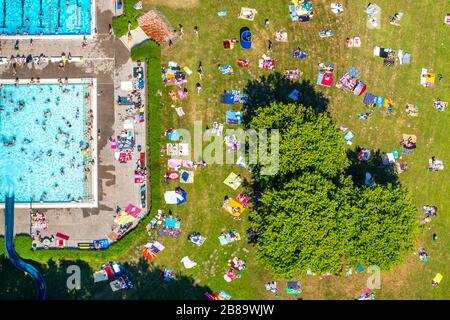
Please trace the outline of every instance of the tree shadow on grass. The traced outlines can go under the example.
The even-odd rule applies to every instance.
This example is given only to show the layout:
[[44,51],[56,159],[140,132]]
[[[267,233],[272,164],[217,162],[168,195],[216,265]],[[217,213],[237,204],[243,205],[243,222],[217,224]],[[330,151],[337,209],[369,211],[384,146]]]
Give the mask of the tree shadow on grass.
[[[247,125],[250,121],[258,108],[269,106],[272,102],[277,102],[287,104],[294,103],[301,104],[306,107],[312,108],[318,112],[324,112],[327,110],[328,100],[322,93],[316,91],[313,84],[308,80],[302,80],[301,82],[289,80],[283,74],[276,72],[267,76],[262,76],[257,79],[248,81],[246,86],[244,89],[244,93],[248,95],[248,99],[247,103],[244,107],[245,112],[243,122]],[[294,90],[298,90],[300,94],[298,101],[292,100],[289,96]]]
[[385,153],[380,150],[370,150],[370,155],[368,161],[359,161],[358,157],[359,153],[362,148],[357,146],[355,149],[347,151],[347,155],[351,163],[347,170],[347,174],[351,176],[354,183],[358,186],[363,186],[365,181],[365,174],[368,172],[375,176],[375,182],[380,185],[393,184],[395,185],[399,183],[398,177],[396,170],[395,165],[391,164],[387,165],[383,164],[383,156]]
[[[132,279],[134,287],[113,292],[108,281],[94,283],[93,273],[101,269],[101,265],[94,269],[86,262],[81,260],[71,261],[64,260],[56,262],[51,260],[45,265],[38,265],[33,261],[29,261],[41,271],[46,281],[48,300],[59,300],[112,299],[116,300],[127,299],[170,299],[179,300],[184,299],[189,300],[206,299],[203,294],[207,291],[213,293],[209,287],[195,284],[192,278],[181,275],[175,270],[176,281],[164,282],[161,277],[163,270],[150,265],[145,259],[141,258],[136,264],[127,262],[123,264],[127,276]],[[4,300],[11,299],[19,300],[24,299],[30,300],[35,298],[34,284],[31,279],[11,265],[5,256],[0,256],[0,299]],[[78,266],[81,272],[80,289],[68,290],[67,285],[68,278],[74,273],[67,271],[68,267],[73,265]]]

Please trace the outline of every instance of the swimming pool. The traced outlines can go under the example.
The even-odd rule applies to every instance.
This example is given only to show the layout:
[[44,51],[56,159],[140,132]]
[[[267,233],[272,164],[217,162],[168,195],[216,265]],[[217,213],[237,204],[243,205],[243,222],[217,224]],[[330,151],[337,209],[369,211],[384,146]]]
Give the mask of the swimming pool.
[[[32,202],[39,203],[83,202],[92,200],[92,189],[89,184],[92,168],[89,162],[94,141],[90,137],[89,129],[86,125],[90,120],[89,111],[91,107],[91,85],[82,83],[71,83],[63,86],[56,84],[20,84],[16,86],[12,84],[5,84],[0,90],[0,186],[4,186],[12,178],[15,185],[15,194],[16,202],[28,203]],[[5,202],[4,193],[0,192],[0,202]],[[86,148],[89,142],[92,148]]]
[[91,33],[91,22],[92,18],[91,11],[91,0],[0,0],[0,34],[25,36],[36,35],[87,35]]

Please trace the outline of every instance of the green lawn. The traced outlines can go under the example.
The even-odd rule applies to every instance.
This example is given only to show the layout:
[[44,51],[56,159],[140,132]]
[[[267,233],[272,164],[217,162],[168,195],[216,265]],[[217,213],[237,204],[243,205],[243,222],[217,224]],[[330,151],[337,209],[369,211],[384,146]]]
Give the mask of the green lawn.
[[[188,79],[189,99],[181,104],[187,115],[180,119],[171,107],[167,89],[163,89],[162,108],[159,113],[150,105],[149,123],[160,128],[184,128],[192,130],[194,120],[200,120],[209,127],[213,121],[224,122],[227,106],[218,103],[223,90],[244,89],[248,81],[273,72],[257,68],[257,61],[267,50],[267,41],[270,37],[274,43],[274,52],[268,55],[278,60],[276,71],[299,68],[303,73],[302,79],[315,83],[318,62],[327,61],[335,64],[334,80],[342,76],[348,67],[354,66],[363,72],[361,78],[367,85],[369,93],[393,98],[396,105],[393,112],[388,115],[378,108],[369,120],[359,120],[356,114],[366,112],[361,98],[334,88],[314,87],[329,99],[328,109],[337,127],[345,126],[357,133],[353,146],[361,146],[384,151],[400,150],[399,142],[403,133],[417,134],[418,146],[414,155],[406,155],[403,160],[409,164],[409,170],[400,175],[400,179],[410,190],[418,210],[423,204],[434,204],[440,208],[438,217],[423,229],[417,245],[427,248],[431,256],[429,264],[420,264],[413,255],[405,257],[405,263],[382,275],[382,289],[377,291],[377,299],[447,299],[450,288],[448,271],[450,242],[448,238],[450,177],[448,169],[437,173],[429,173],[426,169],[429,158],[434,155],[446,164],[450,163],[448,133],[450,121],[449,110],[442,113],[435,110],[432,104],[435,97],[450,101],[450,76],[445,74],[450,42],[449,27],[443,25],[443,16],[448,11],[447,0],[404,2],[381,0],[376,2],[382,9],[383,24],[381,30],[368,30],[365,25],[366,18],[363,10],[368,2],[360,0],[342,1],[346,11],[339,17],[331,12],[328,1],[314,0],[315,17],[309,23],[297,24],[290,22],[288,11],[288,1],[226,1],[200,0],[200,6],[177,6],[178,0],[144,1],[144,11],[156,7],[175,27],[183,23],[185,34],[183,40],[176,41],[174,50],[164,48],[162,55],[163,65],[175,60],[182,66],[189,66],[194,72]],[[142,288],[129,291],[126,296],[136,298],[155,298],[155,289],[161,290],[161,297],[181,298],[185,297],[202,299],[201,292],[209,288],[215,291],[223,289],[237,299],[274,299],[273,295],[265,293],[264,284],[273,277],[255,258],[254,248],[244,239],[224,247],[220,246],[217,238],[221,231],[236,229],[244,235],[249,223],[245,212],[243,221],[236,221],[220,208],[225,195],[235,196],[238,192],[221,183],[230,172],[248,174],[231,166],[214,166],[195,171],[195,184],[182,186],[188,193],[188,202],[179,207],[171,208],[174,214],[182,218],[182,236],[177,240],[166,238],[159,239],[166,247],[152,265],[152,270],[167,267],[174,268],[188,285],[182,287],[161,285],[152,275],[140,279]],[[326,280],[315,277],[302,277],[303,299],[354,299],[366,286],[366,273],[350,277],[332,277]],[[412,65],[385,67],[381,59],[372,55],[373,45],[407,51],[412,54]],[[239,38],[239,29],[246,26],[253,31],[253,49],[243,51],[238,44],[234,50],[226,51],[222,49],[222,40],[232,37]],[[242,278],[228,284],[222,278],[228,262],[235,254],[247,262],[247,269],[242,272]],[[443,74],[445,79],[434,88],[423,88],[418,84],[422,66]],[[178,185],[172,182],[169,186],[152,187],[152,216],[159,207],[163,190],[174,189]],[[259,11],[253,22],[236,19],[241,6],[254,7]],[[191,231],[200,231],[207,239],[203,247],[195,247],[185,239]],[[195,86],[198,79],[195,71],[200,60],[203,64],[204,74],[201,95],[197,96]],[[405,12],[400,28],[387,24],[388,16],[399,11]],[[307,61],[291,60],[291,51],[299,46],[308,52]],[[404,111],[406,102],[417,104],[421,111],[417,118],[408,117]],[[345,37],[359,36],[363,42],[361,48],[348,48],[344,46]],[[122,298],[122,295],[111,295],[108,288],[94,287],[96,298]],[[234,66],[235,76],[222,76],[217,69],[218,62],[222,65],[230,64]],[[179,261],[187,255],[200,265],[187,271]],[[130,252],[121,259],[135,261],[142,249],[130,244]],[[275,31],[288,31],[289,43],[279,43],[274,41]],[[237,58],[250,58],[250,69],[240,69],[234,64]],[[432,288],[431,280],[438,271],[445,275],[440,287]],[[151,155],[158,153],[160,137],[150,136]],[[325,26],[332,29],[336,36],[322,40],[318,34]],[[161,163],[151,163],[156,172],[168,159],[160,156]],[[160,103],[153,87],[149,91],[149,98]],[[192,31],[195,24],[199,27],[200,35],[198,40]],[[139,279],[138,271],[147,265],[134,266],[135,278]],[[439,242],[431,242],[431,235],[436,232],[439,236]],[[217,11],[228,11],[228,17],[217,17]],[[266,18],[270,18],[270,29],[266,30],[263,23]],[[194,295],[187,295],[191,287],[197,285]],[[146,239],[136,236],[138,245]],[[290,298],[282,293],[280,299]],[[170,208],[161,204],[161,210]],[[141,227],[137,232],[145,234]],[[160,69],[152,63],[151,68]]]
[[[383,24],[381,30],[368,30],[365,25],[365,1],[342,1],[346,11],[340,16],[334,16],[327,1],[314,1],[315,15],[310,23],[300,24],[290,23],[286,1],[230,1],[225,3],[205,0],[196,8],[174,9],[174,1],[160,1],[166,5],[157,6],[175,28],[180,23],[184,26],[185,37],[175,43],[175,48],[163,50],[163,62],[176,61],[182,66],[189,66],[195,73],[189,77],[188,89],[191,93],[189,100],[182,104],[187,116],[180,119],[170,107],[170,102],[165,91],[162,122],[164,127],[192,128],[193,120],[202,120],[204,125],[210,126],[213,121],[223,122],[227,106],[220,104],[219,99],[223,90],[244,89],[247,81],[272,72],[257,68],[257,61],[266,50],[269,37],[274,43],[274,52],[268,55],[278,60],[277,71],[299,68],[305,80],[316,81],[317,64],[322,61],[329,61],[335,64],[335,80],[344,74],[347,67],[354,66],[362,71],[362,80],[368,85],[368,92],[393,98],[396,105],[393,113],[389,115],[378,109],[369,120],[358,120],[356,114],[366,112],[361,98],[332,88],[315,87],[329,99],[328,109],[337,126],[346,126],[356,133],[353,148],[358,145],[389,152],[400,149],[399,143],[402,133],[412,133],[418,136],[418,148],[414,155],[406,155],[403,160],[409,164],[409,170],[400,175],[400,181],[409,187],[418,208],[428,203],[437,205],[440,209],[439,216],[425,229],[417,244],[427,248],[432,257],[428,264],[420,265],[411,253],[402,266],[382,275],[382,288],[377,295],[378,298],[428,299],[445,298],[450,286],[445,274],[450,259],[448,251],[449,241],[444,229],[448,224],[448,208],[449,172],[428,173],[426,169],[428,159],[433,155],[447,162],[449,153],[448,132],[449,114],[436,111],[432,105],[434,98],[448,99],[449,86],[447,78],[433,88],[424,88],[419,85],[420,70],[423,66],[445,75],[445,63],[448,58],[449,30],[442,22],[447,9],[445,1],[434,1],[432,6],[426,2],[398,3],[390,1],[376,1],[382,9]],[[220,231],[234,227],[244,232],[246,223],[233,221],[220,208],[223,196],[236,194],[221,182],[235,168],[215,166],[196,174],[194,186],[187,188],[188,203],[172,211],[183,218],[182,228],[187,231],[198,230],[209,238],[202,248],[193,248],[186,240],[166,241],[167,249],[156,262],[181,270],[179,261],[185,254],[197,261],[206,261],[205,266],[185,273],[217,290],[223,288],[237,298],[266,298],[262,283],[271,279],[270,274],[253,261],[254,249],[242,242],[232,247],[219,247],[216,238]],[[320,279],[316,277],[305,277],[303,298],[352,298],[365,288],[366,274],[347,278]],[[383,65],[381,58],[373,56],[372,49],[374,45],[407,51],[412,54],[412,65],[388,67]],[[248,261],[249,266],[240,280],[227,285],[221,277],[227,261],[240,248],[239,255]],[[226,51],[222,49],[222,40],[232,37],[239,38],[239,29],[246,25],[253,31],[253,48],[246,52],[237,45],[234,50]],[[259,12],[253,22],[236,19],[241,6],[255,7]],[[197,97],[195,87],[198,78],[195,71],[200,60],[204,70],[201,95]],[[408,101],[420,107],[419,118],[408,117],[403,108]],[[389,26],[388,17],[399,10],[405,13],[400,27]],[[307,51],[308,57],[305,62],[291,59],[291,51],[298,46]],[[345,37],[359,36],[363,42],[361,48],[348,48],[344,46]],[[217,63],[223,65],[230,64],[234,66],[235,76],[223,76],[217,70]],[[288,32],[289,43],[274,42],[274,33],[280,29]],[[444,273],[444,280],[439,288],[431,288],[431,280],[436,272]],[[334,38],[320,39],[318,33],[325,25],[335,32]],[[234,63],[237,58],[250,58],[250,69],[239,69]],[[431,243],[431,234],[437,232],[441,239],[436,243]],[[193,33],[194,24],[199,27],[200,35],[198,40]],[[228,11],[228,17],[217,17],[217,11]],[[263,23],[266,18],[270,18],[270,29],[266,30]],[[154,8],[155,1],[151,1],[144,9]],[[244,254],[244,248],[250,251]]]

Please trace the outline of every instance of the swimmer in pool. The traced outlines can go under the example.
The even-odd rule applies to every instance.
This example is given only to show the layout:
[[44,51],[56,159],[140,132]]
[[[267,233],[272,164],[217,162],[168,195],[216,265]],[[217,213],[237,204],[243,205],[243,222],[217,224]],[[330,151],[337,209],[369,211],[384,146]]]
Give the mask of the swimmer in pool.
[[54,187],[53,185],[54,190],[58,190],[58,186],[59,187],[57,183],[55,181]]
[[59,153],[60,157],[64,157],[65,156],[64,153],[60,152]]
[[64,175],[64,168],[62,168],[64,167],[60,168],[60,174],[63,175]]
[[23,143],[28,144],[32,142],[33,141],[27,138],[26,137],[23,141]]
[[20,150],[21,152],[26,153],[27,153],[27,150],[26,149],[22,147]]
[[34,161],[39,162],[40,161],[40,157],[35,157]]
[[35,120],[35,124],[39,124],[39,120],[36,118]]
[[42,198],[46,199],[48,195],[46,194],[48,193],[44,191],[42,195]]
[[47,155],[47,156],[51,157],[49,156],[52,156],[52,150],[48,150]]

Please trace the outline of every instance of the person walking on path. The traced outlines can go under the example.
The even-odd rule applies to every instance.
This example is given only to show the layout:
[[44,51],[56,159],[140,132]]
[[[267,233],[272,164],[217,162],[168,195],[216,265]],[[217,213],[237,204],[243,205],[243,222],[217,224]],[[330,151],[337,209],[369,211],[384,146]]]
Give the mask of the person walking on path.
[[266,18],[265,21],[265,28],[268,29],[270,24],[270,22],[268,18]]
[[196,85],[197,90],[197,94],[199,95],[202,88],[200,83],[198,81]]
[[112,35],[113,31],[112,25],[110,23],[109,25],[109,35]]
[[203,72],[202,63],[200,60],[199,65],[197,71],[198,75],[200,80],[202,80]]
[[180,39],[182,39],[184,34],[184,30],[183,25],[179,24],[180,32]]
[[194,26],[194,32],[198,38],[199,35],[199,31],[198,26]]
[[268,40],[268,49],[269,51],[273,51],[273,44],[271,40]]

